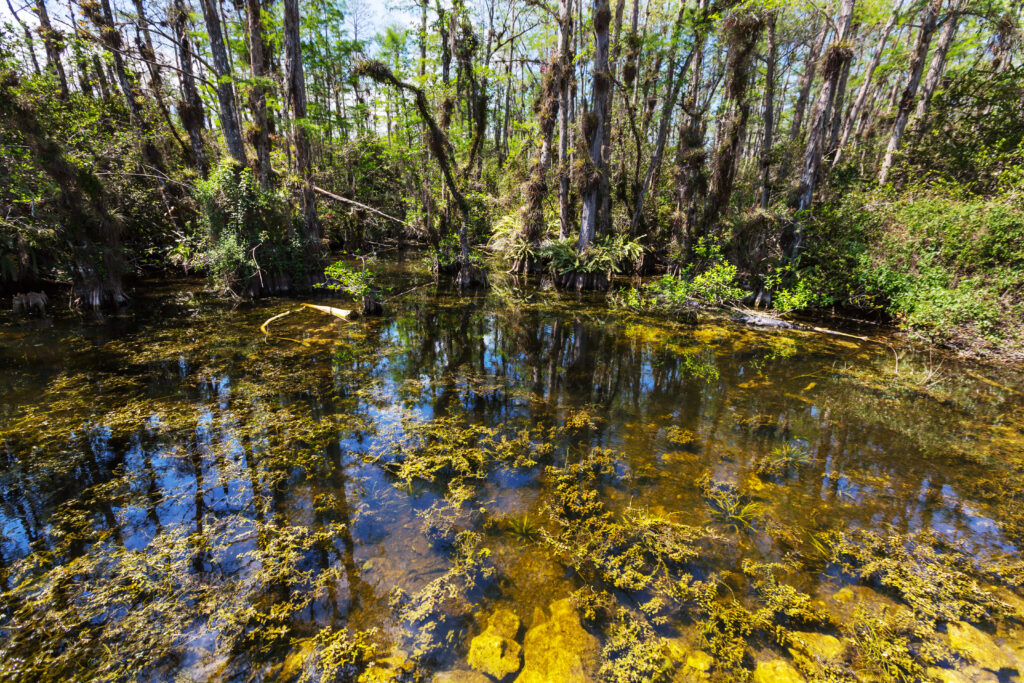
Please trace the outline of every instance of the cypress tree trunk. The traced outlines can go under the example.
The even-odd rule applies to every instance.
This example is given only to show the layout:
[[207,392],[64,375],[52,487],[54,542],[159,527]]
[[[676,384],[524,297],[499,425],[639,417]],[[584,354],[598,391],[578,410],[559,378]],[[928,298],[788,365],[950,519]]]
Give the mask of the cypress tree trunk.
[[232,73],[222,31],[220,17],[214,4],[214,0],[200,0],[208,33],[215,72],[217,77],[217,94],[219,106],[219,115],[227,149],[236,162],[243,166],[248,165],[235,103],[234,88],[232,82]]
[[697,233],[698,238],[707,234],[728,206],[731,195],[740,158],[741,147],[751,106],[746,97],[750,82],[754,52],[764,25],[763,18],[751,11],[733,15],[727,28],[729,48],[727,81],[724,95],[727,100],[729,109],[721,121],[708,192]]
[[840,163],[843,149],[846,145],[863,109],[872,84],[872,76],[880,63],[886,44],[899,15],[899,8],[895,7],[883,30],[864,73],[864,79],[850,111],[844,122],[838,142],[836,146],[835,156],[832,163],[833,168]]
[[572,52],[572,13],[570,0],[559,0],[559,23],[558,50],[560,66],[559,81],[559,145],[558,158],[560,238],[567,238],[571,230],[569,163],[568,153],[570,132],[569,119],[569,94],[572,82],[573,59]]
[[777,45],[776,36],[777,14],[773,12],[769,19],[768,28],[768,52],[765,77],[765,90],[763,107],[764,111],[764,128],[759,163],[761,171],[761,188],[760,205],[762,209],[767,209],[770,203],[771,193],[770,175],[771,169],[771,153],[774,135],[774,121],[775,73],[777,57]]
[[[845,64],[852,56],[852,50],[844,44],[851,23],[855,0],[843,0],[837,25],[837,34],[835,42],[828,48],[824,60],[823,82],[816,102],[808,135],[799,187],[797,209],[801,211],[808,209],[812,204],[816,182],[821,168],[826,132],[830,111],[841,74]],[[794,258],[798,253],[802,242],[802,226],[798,221],[794,228],[793,238],[789,251],[790,258]]]
[[922,86],[922,90],[914,116],[915,124],[915,135],[920,135],[921,131],[920,126],[923,122],[931,100],[945,67],[946,58],[958,28],[959,14],[964,4],[964,0],[953,0],[950,6],[935,50]]
[[284,39],[286,94],[293,118],[292,127],[295,150],[295,161],[296,169],[302,181],[301,200],[304,236],[308,243],[311,255],[319,260],[319,249],[320,231],[317,215],[315,196],[311,182],[312,173],[309,138],[304,127],[307,116],[307,102],[305,82],[302,60],[299,27],[298,0],[284,0]]
[[249,39],[250,67],[254,83],[251,89],[249,99],[254,128],[252,138],[253,145],[256,153],[256,170],[261,188],[266,191],[271,186],[270,144],[266,97],[266,88],[263,82],[268,71],[268,63],[265,55],[266,49],[263,34],[262,10],[259,0],[246,0],[247,24]]
[[801,135],[803,118],[816,72],[818,60],[828,33],[829,25],[826,20],[816,36],[808,54],[804,71],[801,75],[798,88],[798,98],[794,108],[794,112],[790,134],[790,139],[795,140]]
[[202,100],[198,91],[193,73],[193,59],[191,43],[188,32],[188,14],[184,0],[173,0],[171,11],[171,21],[176,39],[176,45],[180,67],[180,83],[183,96],[178,105],[179,116],[190,140],[192,155],[192,161],[201,177],[206,178],[208,167],[202,134],[205,116]]
[[594,0],[593,11],[594,38],[595,50],[593,62],[592,109],[582,117],[582,138],[586,147],[586,156],[580,170],[580,191],[582,198],[582,216],[580,233],[578,241],[578,251],[582,253],[595,238],[597,229],[603,222],[600,214],[602,203],[600,193],[607,190],[607,171],[604,154],[605,129],[609,122],[611,94],[611,84],[609,68],[609,29],[611,14],[608,0]]
[[39,31],[43,40],[47,58],[47,68],[57,75],[62,99],[66,100],[69,94],[66,73],[60,55],[62,48],[62,37],[52,27],[45,4],[45,0],[36,0],[36,12],[39,22]]
[[937,23],[941,0],[930,0],[924,10],[922,23],[911,59],[908,80],[900,99],[899,105],[879,174],[879,184],[885,184],[896,155],[900,147],[901,139],[912,111],[928,51]]

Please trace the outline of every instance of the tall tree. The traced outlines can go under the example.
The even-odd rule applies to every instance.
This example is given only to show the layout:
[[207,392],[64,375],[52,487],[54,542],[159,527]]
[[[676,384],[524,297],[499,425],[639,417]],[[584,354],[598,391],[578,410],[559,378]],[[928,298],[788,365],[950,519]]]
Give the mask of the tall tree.
[[216,78],[216,88],[221,126],[228,152],[237,163],[243,166],[248,165],[241,131],[239,118],[236,110],[232,71],[224,38],[220,16],[213,0],[200,0],[206,25]]
[[842,157],[843,149],[847,144],[855,126],[859,119],[873,85],[872,78],[874,73],[881,62],[887,42],[900,14],[901,1],[894,6],[889,18],[880,35],[879,40],[863,73],[863,81],[852,106],[844,122],[833,159],[832,166],[838,165]]
[[292,134],[295,151],[295,166],[302,183],[301,194],[302,219],[304,236],[312,249],[319,249],[320,230],[317,212],[315,195],[312,186],[312,173],[309,135],[307,131],[307,99],[300,39],[300,21],[298,7],[298,0],[284,0],[284,38],[286,97],[292,113]]
[[192,162],[200,176],[205,178],[208,171],[208,164],[204,147],[203,130],[205,117],[203,103],[198,90],[193,72],[193,59],[192,46],[188,25],[189,18],[185,0],[173,0],[171,7],[171,24],[173,28],[180,72],[180,82],[182,98],[177,107],[179,116],[190,140],[192,155]]
[[600,216],[602,186],[607,188],[607,172],[604,140],[606,126],[610,125],[611,77],[609,69],[609,31],[611,12],[608,0],[593,0],[593,15],[594,53],[592,71],[592,109],[582,116],[581,135],[585,148],[583,168],[579,172],[582,209],[581,226],[578,242],[578,251],[583,252],[595,238],[597,228],[603,221]]
[[902,137],[915,104],[915,100],[932,38],[937,26],[939,12],[941,7],[941,0],[928,0],[923,10],[922,20],[913,52],[912,52],[907,82],[900,99],[899,104],[879,173],[879,184],[885,184],[901,143]]
[[261,188],[265,190],[270,189],[271,177],[270,146],[270,135],[267,112],[266,83],[269,68],[263,28],[262,8],[259,0],[246,0],[247,26],[248,30],[250,65],[252,80],[250,88],[249,99],[253,124],[253,144],[256,154],[256,170]]
[[[846,41],[852,18],[855,0],[842,0],[835,39],[826,52],[823,62],[823,80],[813,112],[805,149],[803,167],[801,171],[797,207],[800,211],[810,208],[823,156],[826,134],[833,102],[844,67],[851,57],[853,53]],[[794,254],[800,245],[800,232],[798,228],[792,248]]]
[[36,0],[36,12],[39,23],[39,31],[43,40],[47,58],[47,68],[57,76],[62,100],[68,98],[67,78],[60,54],[63,47],[63,38],[52,26],[44,0]]

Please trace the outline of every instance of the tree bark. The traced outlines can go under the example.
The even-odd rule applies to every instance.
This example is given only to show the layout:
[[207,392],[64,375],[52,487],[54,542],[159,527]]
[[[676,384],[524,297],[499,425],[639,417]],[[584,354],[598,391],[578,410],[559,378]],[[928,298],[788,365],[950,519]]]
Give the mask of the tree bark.
[[243,166],[247,165],[246,155],[236,108],[232,74],[218,12],[213,0],[200,0],[207,29],[217,82],[216,88],[219,106],[219,115],[227,149],[229,153],[237,163]]
[[[812,202],[816,182],[821,166],[827,125],[830,120],[830,112],[838,85],[844,66],[852,56],[852,50],[844,44],[851,22],[855,0],[843,0],[837,25],[836,39],[828,49],[824,57],[822,86],[815,104],[804,155],[804,162],[801,174],[797,206],[798,210],[807,210]],[[792,249],[794,256],[800,245],[801,235],[798,227],[795,236]]]
[[952,0],[926,75],[922,86],[922,91],[914,115],[916,134],[919,135],[921,131],[919,127],[923,122],[932,98],[944,70],[947,56],[958,28],[960,13],[964,5],[964,0]]
[[45,0],[36,0],[36,12],[39,22],[39,32],[43,40],[47,58],[47,67],[57,76],[61,94],[61,98],[66,100],[69,94],[65,70],[60,55],[62,48],[62,37],[52,27],[45,4]]
[[176,47],[180,64],[180,81],[183,98],[178,105],[179,116],[190,140],[193,164],[201,177],[205,178],[208,171],[208,164],[204,148],[204,143],[202,134],[205,116],[202,100],[198,91],[193,73],[193,59],[191,43],[188,30],[188,14],[184,0],[173,0],[171,11],[171,20],[176,40]]
[[303,231],[310,253],[318,259],[319,252],[320,229],[317,215],[316,200],[311,181],[312,174],[309,138],[305,128],[307,116],[307,100],[300,42],[298,0],[284,0],[284,43],[286,91],[286,98],[292,112],[292,127],[296,170],[302,182],[301,201]]
[[571,230],[569,163],[568,153],[570,132],[569,119],[569,95],[573,80],[572,29],[572,13],[570,0],[559,0],[559,23],[558,50],[560,66],[559,83],[559,145],[558,158],[560,238],[567,238]]
[[770,203],[771,193],[770,175],[771,171],[771,156],[774,134],[774,122],[775,74],[777,55],[777,43],[776,36],[777,14],[773,12],[768,20],[768,52],[765,76],[765,89],[763,105],[764,115],[764,127],[759,162],[761,173],[761,188],[760,205],[762,209],[767,209]]
[[271,187],[270,141],[268,124],[265,81],[269,68],[266,56],[267,47],[263,35],[262,8],[259,0],[246,0],[247,24],[249,39],[250,66],[253,82],[250,91],[249,99],[254,128],[252,138],[253,145],[256,153],[256,171],[261,188],[265,191]]
[[879,184],[885,184],[897,153],[914,104],[930,44],[936,28],[941,0],[930,0],[923,11],[922,23],[911,59],[908,80],[902,94],[896,116],[879,173]]
[[592,90],[592,109],[582,117],[582,137],[587,153],[585,167],[581,173],[580,191],[582,198],[582,216],[580,233],[577,246],[579,252],[583,252],[595,238],[597,229],[603,222],[600,213],[603,202],[600,196],[602,189],[607,189],[607,170],[605,162],[605,129],[609,122],[611,94],[611,81],[609,67],[609,28],[611,13],[608,0],[594,0],[593,7],[594,47]]
[[899,16],[900,8],[898,4],[894,9],[883,30],[864,73],[864,80],[860,88],[849,113],[844,122],[838,142],[832,164],[833,169],[839,164],[845,147],[863,109],[872,85],[872,77],[882,58],[886,44]]
[[817,68],[819,56],[823,48],[829,29],[828,21],[824,21],[820,30],[814,39],[807,57],[805,68],[799,80],[798,97],[794,107],[794,112],[790,135],[790,140],[796,140],[801,134],[804,115]]

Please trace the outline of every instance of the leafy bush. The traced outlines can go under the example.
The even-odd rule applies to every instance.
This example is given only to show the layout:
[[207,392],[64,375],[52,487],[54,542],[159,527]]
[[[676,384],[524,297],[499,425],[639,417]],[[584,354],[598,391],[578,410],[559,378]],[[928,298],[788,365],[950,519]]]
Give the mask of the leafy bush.
[[621,235],[611,235],[597,239],[581,252],[577,248],[577,238],[567,238],[546,242],[538,251],[538,257],[553,275],[580,274],[597,274],[609,277],[624,271],[626,266],[639,260],[643,253],[643,246],[638,242]]
[[193,237],[198,243],[194,265],[210,275],[218,285],[227,288],[243,287],[249,291],[259,293],[259,281],[264,273],[292,275],[306,271],[304,260],[305,246],[300,231],[292,219],[287,198],[281,195],[262,191],[250,169],[239,166],[229,159],[225,159],[211,173],[208,179],[196,182],[196,194],[202,208],[199,218],[198,234]]
[[620,307],[640,311],[680,312],[701,305],[720,305],[742,298],[746,293],[734,285],[738,269],[722,256],[720,247],[716,244],[702,240],[697,249],[699,256],[707,265],[701,272],[694,274],[695,266],[687,267],[680,276],[665,275],[644,285],[640,288],[613,295],[612,303]]
[[805,305],[804,297],[813,303],[834,302],[887,312],[912,330],[934,340],[961,346],[977,346],[992,343],[1008,348],[1018,341],[1024,314],[1024,203],[1018,193],[1009,192],[989,198],[966,195],[961,187],[912,189],[897,197],[890,191],[851,193],[835,204],[817,210],[806,253],[802,255],[796,289],[775,299],[780,308]]

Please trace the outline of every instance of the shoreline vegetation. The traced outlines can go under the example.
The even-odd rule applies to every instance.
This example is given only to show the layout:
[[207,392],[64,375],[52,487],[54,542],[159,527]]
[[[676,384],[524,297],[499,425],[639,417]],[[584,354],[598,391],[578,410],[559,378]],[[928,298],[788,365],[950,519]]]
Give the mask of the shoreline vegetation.
[[209,0],[173,0],[169,6],[136,0],[131,8],[84,0],[53,6],[39,0],[31,8],[11,9],[0,29],[0,289],[16,309],[16,294],[49,289],[54,306],[105,312],[130,303],[127,280],[199,274],[225,295],[242,298],[306,294],[326,283],[357,295],[363,312],[377,311],[382,284],[359,279],[363,269],[331,265],[330,253],[369,254],[385,245],[426,248],[435,277],[465,289],[489,287],[488,272],[532,275],[559,289],[607,291],[613,307],[690,318],[696,306],[741,305],[781,319],[829,315],[884,322],[915,338],[987,360],[1021,361],[1024,352],[1024,8],[1006,0],[843,0],[752,3],[739,0],[597,0],[593,3],[438,0],[378,13],[371,1],[289,0],[218,7]]

